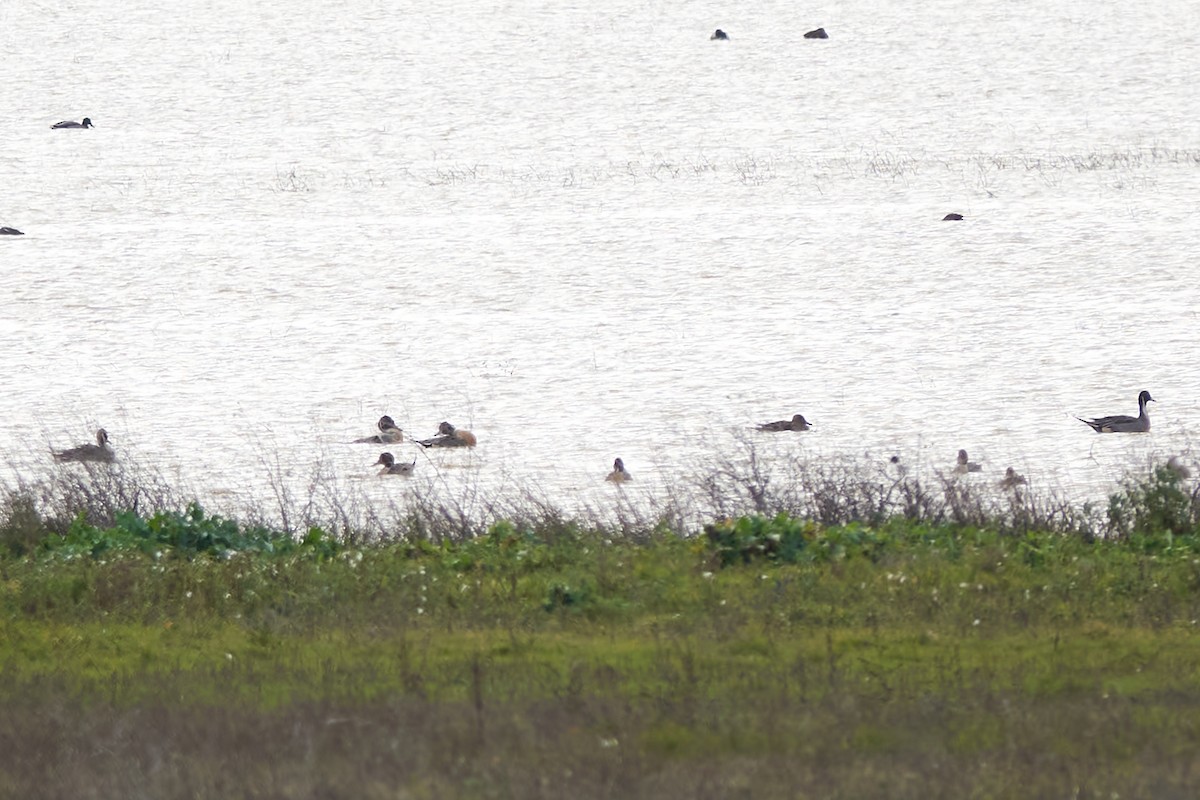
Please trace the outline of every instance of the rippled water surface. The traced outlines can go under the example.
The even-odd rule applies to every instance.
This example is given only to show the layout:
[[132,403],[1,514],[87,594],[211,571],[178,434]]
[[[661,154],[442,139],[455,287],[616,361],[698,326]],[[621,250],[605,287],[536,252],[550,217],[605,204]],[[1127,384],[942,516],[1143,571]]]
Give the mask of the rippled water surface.
[[[948,467],[961,446],[997,477],[1011,463],[1042,485],[1098,497],[1128,469],[1193,447],[1200,418],[1200,180],[1199,5],[1173,0],[1148,6],[1040,1],[1033,4],[883,3],[810,16],[793,3],[542,3],[79,2],[0,5],[0,60],[10,91],[0,115],[0,221],[27,234],[0,238],[0,407],[9,477],[49,469],[46,449],[85,441],[103,424],[122,457],[157,466],[217,503],[270,498],[272,475],[302,490],[316,473],[382,498],[474,487],[533,487],[565,503],[616,491],[601,480],[618,454],[648,491],[669,491],[712,459],[762,452],[881,461],[893,453],[929,468]],[[376,447],[348,444],[388,413],[408,432],[429,437],[443,418],[477,432],[475,451],[427,454],[405,443],[397,457],[418,460],[417,480],[375,478]],[[1149,436],[1097,436],[1071,417],[1135,412],[1139,389],[1157,397]],[[811,433],[765,436],[750,426],[802,412],[816,425]],[[50,131],[52,122],[87,115],[95,130]],[[802,39],[821,24],[830,40]],[[719,25],[733,40],[708,41]]]

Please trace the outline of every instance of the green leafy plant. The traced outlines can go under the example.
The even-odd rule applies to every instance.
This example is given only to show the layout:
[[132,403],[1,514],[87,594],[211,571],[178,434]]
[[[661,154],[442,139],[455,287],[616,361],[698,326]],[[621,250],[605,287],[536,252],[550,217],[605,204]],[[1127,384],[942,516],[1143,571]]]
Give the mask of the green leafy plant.
[[1200,545],[1200,503],[1195,490],[1190,490],[1185,480],[1177,471],[1165,466],[1159,466],[1145,480],[1128,482],[1123,490],[1110,496],[1108,514],[1110,529],[1114,534],[1147,551],[1156,551],[1187,543],[1193,549]]
[[710,546],[722,567],[763,559],[788,563],[795,562],[811,545],[820,529],[814,522],[796,519],[782,512],[771,518],[757,515],[744,516],[707,525],[704,530]]
[[118,512],[115,526],[103,528],[88,524],[82,512],[72,523],[64,537],[45,537],[41,543],[48,550],[68,555],[87,554],[96,557],[109,551],[138,550],[147,553],[160,553],[165,549],[178,554],[204,554],[220,556],[246,552],[269,554],[303,551],[319,558],[332,558],[341,547],[335,539],[318,528],[311,528],[299,542],[288,535],[256,526],[243,527],[235,521],[218,516],[207,516],[199,503],[191,503],[183,512],[163,511],[146,518],[131,511]]

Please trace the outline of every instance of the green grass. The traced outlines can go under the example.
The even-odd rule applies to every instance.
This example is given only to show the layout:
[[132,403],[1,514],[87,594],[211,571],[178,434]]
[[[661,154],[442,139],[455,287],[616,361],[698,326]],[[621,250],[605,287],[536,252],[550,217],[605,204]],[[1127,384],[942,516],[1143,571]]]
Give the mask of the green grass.
[[[1112,538],[903,519],[828,525],[780,514],[715,521],[696,539],[652,528],[630,538],[549,517],[541,523],[498,522],[482,538],[354,545],[313,528],[300,538],[207,515],[196,506],[144,516],[119,512],[94,525],[81,515],[54,531],[29,507],[17,505],[0,531],[0,702],[0,797],[888,797],[1191,797],[1200,774],[1200,552],[1187,497],[1149,483],[1115,501],[1122,531]],[[1164,497],[1169,516],[1147,509]]]

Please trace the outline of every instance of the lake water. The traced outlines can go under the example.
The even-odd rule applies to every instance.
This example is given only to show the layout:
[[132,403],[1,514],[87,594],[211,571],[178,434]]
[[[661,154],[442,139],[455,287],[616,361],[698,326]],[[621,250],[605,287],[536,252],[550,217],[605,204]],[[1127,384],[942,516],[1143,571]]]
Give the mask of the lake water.
[[[27,234],[0,238],[0,405],[8,479],[51,470],[46,450],[87,441],[104,425],[121,458],[160,468],[221,509],[262,502],[281,481],[302,495],[315,476],[382,503],[418,494],[515,491],[531,487],[560,503],[605,503],[619,491],[602,480],[620,455],[647,496],[677,491],[713,460],[789,456],[881,462],[894,453],[925,469],[949,468],[961,446],[995,478],[1011,463],[1042,487],[1099,498],[1127,471],[1177,452],[1194,462],[1200,407],[1200,277],[1199,5],[1176,0],[1141,6],[1084,2],[835,4],[810,14],[794,4],[581,2],[261,3],[78,0],[68,4],[0,4],[0,61],[9,91],[1,114],[0,221]],[[419,459],[413,481],[375,476],[378,447],[347,444],[387,413],[413,435],[432,436],[443,419],[474,430],[481,444],[468,454],[396,446],[398,459]],[[1154,394],[1152,434],[1098,437],[1072,417],[1135,412],[1139,389]],[[816,425],[809,434],[755,434],[751,425],[802,412]],[[52,122],[86,115],[94,130],[50,131]],[[827,42],[801,38],[818,25],[830,31]],[[719,26],[732,41],[708,41]]]

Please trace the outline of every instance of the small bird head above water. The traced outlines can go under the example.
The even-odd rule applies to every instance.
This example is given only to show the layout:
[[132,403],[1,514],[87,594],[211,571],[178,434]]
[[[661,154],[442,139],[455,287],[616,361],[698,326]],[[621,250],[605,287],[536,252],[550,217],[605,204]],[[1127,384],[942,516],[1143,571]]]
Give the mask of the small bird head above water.
[[982,470],[982,465],[969,461],[968,455],[964,448],[958,451],[957,461],[955,472],[959,474],[971,472],[978,472]]
[[606,478],[606,481],[616,483],[623,483],[632,479],[631,474],[626,469],[622,458],[616,458],[613,463],[613,469]]
[[393,455],[389,452],[382,452],[375,465],[384,467],[379,474],[391,474],[408,475],[412,474],[416,462],[397,464]]

